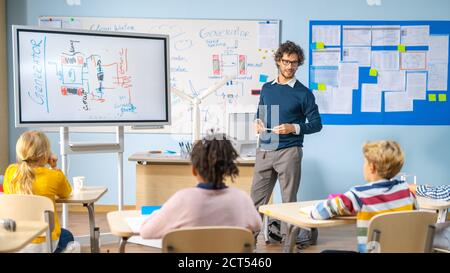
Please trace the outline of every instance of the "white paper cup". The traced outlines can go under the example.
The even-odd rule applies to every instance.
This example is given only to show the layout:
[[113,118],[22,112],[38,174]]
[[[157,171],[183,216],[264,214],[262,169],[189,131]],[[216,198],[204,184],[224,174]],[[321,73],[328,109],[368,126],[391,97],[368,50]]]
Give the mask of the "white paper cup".
[[82,190],[84,186],[85,177],[83,176],[76,176],[74,177],[73,178],[73,190],[74,192],[78,192]]

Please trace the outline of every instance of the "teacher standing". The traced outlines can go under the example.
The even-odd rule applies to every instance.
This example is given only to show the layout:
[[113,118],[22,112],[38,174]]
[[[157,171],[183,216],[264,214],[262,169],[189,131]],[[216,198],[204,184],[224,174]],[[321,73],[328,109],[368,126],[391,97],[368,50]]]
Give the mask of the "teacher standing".
[[[304,54],[302,48],[291,41],[287,41],[279,46],[274,58],[278,69],[278,77],[274,80],[264,84],[261,91],[255,128],[259,136],[259,146],[257,150],[251,194],[254,203],[257,208],[268,203],[277,179],[279,180],[282,198],[282,202],[296,202],[301,176],[301,163],[303,155],[302,151],[304,135],[319,132],[322,128],[321,120],[315,98],[311,91],[295,78],[296,71],[304,62]],[[281,224],[281,234],[284,238],[287,232],[286,225]]]

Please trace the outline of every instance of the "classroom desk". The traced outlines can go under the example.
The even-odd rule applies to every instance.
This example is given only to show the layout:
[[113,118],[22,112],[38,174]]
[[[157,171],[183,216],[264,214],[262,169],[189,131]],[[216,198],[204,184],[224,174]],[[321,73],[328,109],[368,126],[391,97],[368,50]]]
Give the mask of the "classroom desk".
[[295,202],[264,205],[259,207],[259,212],[264,214],[265,222],[267,222],[267,217],[275,218],[288,224],[287,244],[288,248],[287,251],[293,253],[295,248],[296,238],[300,228],[317,228],[330,227],[351,224],[356,224],[356,217],[343,217],[326,220],[316,220],[312,219],[307,215],[300,212],[298,208],[314,205],[322,200],[315,200],[313,201]]
[[447,214],[448,210],[450,207],[450,201],[439,200],[418,196],[417,197],[418,204],[420,209],[435,210],[437,210],[438,214],[437,223],[442,223],[446,221]]
[[16,221],[16,232],[11,232],[6,230],[2,227],[0,227],[0,252],[15,252],[21,249],[31,242],[35,238],[44,232],[47,228],[47,223],[40,221]]
[[[127,160],[136,162],[136,209],[140,209],[143,205],[161,205],[166,201],[177,191],[181,189],[196,186],[198,182],[192,174],[192,168],[190,160],[176,156],[169,155],[169,156],[151,154],[147,153],[137,153],[130,156]],[[253,178],[253,168],[255,163],[255,159],[246,160],[238,159],[237,163],[240,173],[233,184],[228,177],[226,181],[228,186],[234,186],[250,194],[251,186]]]
[[129,238],[136,235],[139,235],[139,233],[134,233],[129,226],[125,219],[132,217],[141,217],[141,212],[137,210],[124,210],[120,211],[109,212],[107,215],[107,220],[112,234],[117,236],[121,238],[119,244],[119,253],[124,253],[126,244]]
[[92,253],[96,253],[100,252],[99,241],[100,232],[98,227],[95,226],[95,220],[94,203],[102,197],[106,193],[108,189],[105,187],[85,187],[78,192],[74,193],[69,197],[65,199],[57,199],[55,203],[79,204],[83,204],[84,207],[87,207],[89,216],[90,236],[90,245]]

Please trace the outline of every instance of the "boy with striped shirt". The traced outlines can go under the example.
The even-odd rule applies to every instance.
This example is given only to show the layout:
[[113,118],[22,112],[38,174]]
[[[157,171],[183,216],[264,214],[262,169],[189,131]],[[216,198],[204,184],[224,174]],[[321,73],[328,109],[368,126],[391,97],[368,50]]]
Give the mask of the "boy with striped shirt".
[[367,234],[368,224],[371,218],[378,214],[387,212],[413,210],[417,208],[416,198],[410,191],[406,182],[397,180],[390,180],[400,172],[404,162],[404,155],[398,143],[394,141],[378,141],[366,143],[363,147],[364,161],[364,179],[370,183],[360,186],[355,186],[345,193],[317,204],[311,212],[311,218],[316,219],[328,219],[335,216],[350,215],[356,215],[357,219],[357,230],[358,252],[366,252]]

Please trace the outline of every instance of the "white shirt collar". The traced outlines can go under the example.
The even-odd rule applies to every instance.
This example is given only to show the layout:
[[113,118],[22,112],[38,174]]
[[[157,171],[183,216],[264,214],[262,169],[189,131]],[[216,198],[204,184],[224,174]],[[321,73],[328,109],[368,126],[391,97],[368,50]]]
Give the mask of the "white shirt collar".
[[384,182],[388,182],[393,180],[385,179],[381,179],[376,181],[370,182],[370,184],[372,184]]
[[294,88],[294,86],[296,82],[296,78],[294,77],[286,83],[279,83],[278,81],[278,77],[276,77],[271,84],[274,85],[272,84],[288,85],[292,88]]

